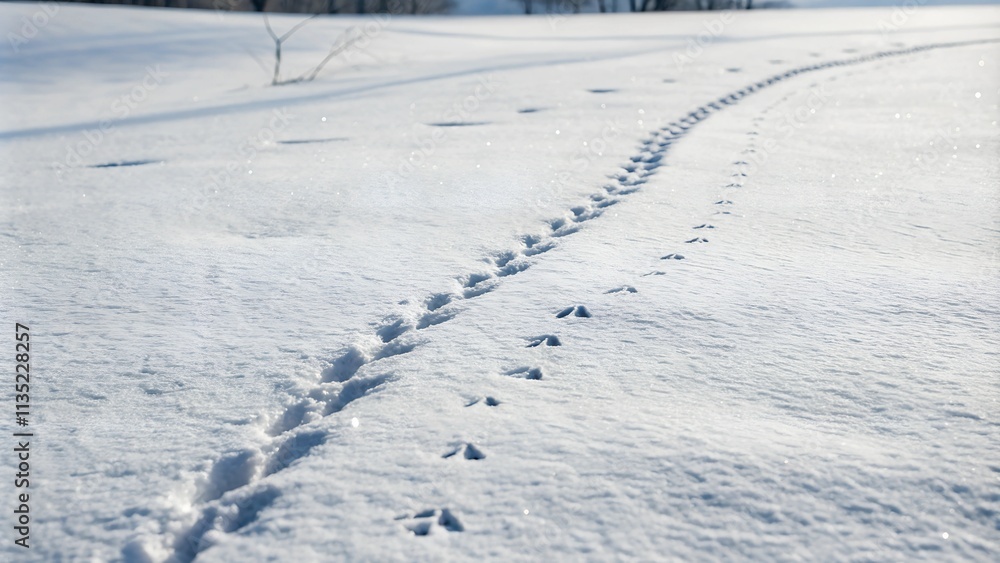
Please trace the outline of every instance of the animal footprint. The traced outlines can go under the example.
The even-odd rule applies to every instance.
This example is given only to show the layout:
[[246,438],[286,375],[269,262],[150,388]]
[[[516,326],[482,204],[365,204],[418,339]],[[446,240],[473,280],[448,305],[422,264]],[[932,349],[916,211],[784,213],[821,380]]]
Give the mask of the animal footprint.
[[432,509],[426,510],[409,517],[405,516],[397,517],[397,520],[407,519],[414,521],[405,524],[406,528],[418,536],[426,536],[432,534],[435,528],[442,528],[449,532],[461,532],[465,529],[458,519],[450,510],[445,508],[440,510]]
[[477,285],[485,281],[489,280],[492,276],[486,273],[477,273],[468,275],[465,279],[464,286],[466,288],[473,288]]
[[716,227],[715,226],[708,224],[702,224],[694,227],[692,228],[697,229],[713,229]]
[[531,266],[526,262],[518,261],[516,262],[512,262],[501,268],[497,273],[498,277],[505,277],[517,274],[518,273],[526,270]]
[[[487,406],[494,407],[499,405],[500,401],[491,396],[487,396],[484,401]],[[481,399],[479,398],[475,398],[464,406],[469,407],[479,403]]]
[[410,328],[404,320],[398,319],[397,320],[376,330],[376,335],[381,339],[383,343],[389,343],[400,336]]
[[485,459],[486,455],[481,450],[471,443],[466,443],[447,453],[441,456],[445,459],[453,457],[464,451],[463,456],[466,460],[480,460]]
[[556,335],[543,335],[537,337],[529,338],[529,343],[527,347],[537,347],[544,344],[546,346],[561,346],[561,343],[559,339]]
[[448,321],[454,318],[457,314],[457,312],[440,311],[442,312],[430,312],[423,315],[419,320],[416,326],[417,330],[422,330]]
[[697,237],[686,241],[684,242],[689,243],[705,243],[709,242],[708,239],[701,237]]
[[561,311],[557,313],[556,318],[563,318],[573,313],[577,317],[589,318],[593,316],[585,306],[579,305],[581,306],[572,306]]
[[541,368],[519,367],[505,372],[505,375],[519,377],[531,380],[541,380],[543,376]]
[[681,260],[685,259],[684,255],[673,253],[672,253],[662,257],[661,260]]
[[628,293],[637,293],[637,289],[631,286],[623,286],[621,287],[606,291],[605,294]]
[[453,295],[446,293],[439,293],[430,296],[425,301],[425,306],[428,311],[434,311],[448,304],[452,301]]

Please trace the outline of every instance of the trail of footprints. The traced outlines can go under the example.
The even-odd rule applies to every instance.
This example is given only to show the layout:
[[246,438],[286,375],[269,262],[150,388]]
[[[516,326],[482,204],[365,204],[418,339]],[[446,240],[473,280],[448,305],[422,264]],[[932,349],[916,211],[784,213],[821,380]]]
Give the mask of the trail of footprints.
[[[636,154],[609,177],[610,181],[586,201],[569,209],[563,216],[550,220],[544,232],[520,236],[517,247],[486,257],[483,269],[457,278],[456,290],[429,295],[420,303],[401,302],[409,308],[384,321],[366,338],[346,348],[321,375],[319,382],[288,407],[267,429],[271,442],[258,449],[250,449],[226,455],[214,463],[192,502],[197,515],[195,524],[173,538],[173,561],[189,562],[211,545],[210,533],[235,533],[256,520],[258,513],[276,500],[281,493],[261,480],[285,469],[327,440],[325,432],[311,428],[309,423],[340,411],[391,380],[390,375],[376,372],[378,362],[411,352],[422,344],[421,333],[458,316],[461,302],[475,299],[496,290],[505,278],[530,269],[534,258],[556,248],[560,238],[575,233],[585,224],[642,187],[659,167],[669,147],[703,120],[763,88],[807,72],[856,64],[933,49],[996,42],[1000,39],[927,45],[808,65],[777,74],[702,105],[680,119],[652,132],[640,145]],[[452,534],[465,529],[457,515],[449,508],[434,508],[397,517],[406,529],[418,536],[427,536],[439,529]],[[488,454],[474,444],[465,442],[452,445],[441,457],[449,460],[482,461]],[[539,366],[521,366],[506,370],[503,375],[533,381],[545,380],[546,375]],[[588,319],[594,316],[585,305],[574,305],[552,312],[558,319]],[[556,334],[544,334],[526,339],[526,347],[543,348],[565,345]],[[734,161],[734,173],[726,188],[739,190],[747,176],[747,161]],[[705,222],[692,227],[699,235],[681,242],[692,245],[710,242],[705,234],[717,226]],[[466,407],[494,408],[503,405],[496,397],[488,396],[467,402]],[[718,208],[717,215],[729,215],[734,201],[724,197],[714,203]],[[637,293],[636,287],[624,286],[605,291],[608,295]],[[675,252],[661,256],[661,261],[685,261],[686,255]],[[750,131],[746,154],[754,153],[756,131]],[[664,271],[652,271],[643,276],[664,275]],[[136,548],[131,544],[123,550],[126,555]],[[613,94],[611,89],[594,93]]]

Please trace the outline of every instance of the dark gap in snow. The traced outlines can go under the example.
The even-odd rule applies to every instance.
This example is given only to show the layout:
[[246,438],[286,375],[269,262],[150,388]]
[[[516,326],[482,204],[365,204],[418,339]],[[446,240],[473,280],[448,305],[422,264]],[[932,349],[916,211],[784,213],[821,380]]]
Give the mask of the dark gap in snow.
[[247,449],[224,456],[215,462],[210,471],[207,480],[197,498],[199,502],[208,502],[218,499],[228,492],[248,484],[255,477],[260,461],[260,457],[256,451]]
[[323,143],[341,141],[346,141],[350,139],[346,137],[333,137],[331,138],[307,139],[299,139],[281,140],[277,142],[280,144],[302,144]]
[[540,242],[541,242],[542,238],[536,235],[525,235],[520,238],[522,242],[526,248],[531,248]]
[[387,374],[380,375],[363,379],[353,379],[345,384],[343,388],[335,399],[329,403],[326,410],[323,414],[325,416],[339,412],[344,409],[347,405],[387,382],[391,377]]
[[466,443],[443,455],[442,458],[447,459],[454,457],[460,452],[463,452],[464,459],[469,460],[481,460],[486,458],[486,455],[474,445],[470,443]]
[[606,291],[605,294],[629,293],[637,293],[637,289],[631,286],[624,286],[617,288]]
[[539,368],[519,367],[505,372],[505,375],[512,376],[519,376],[531,380],[541,380],[543,376],[542,370]]
[[385,346],[372,358],[372,362],[394,356],[408,353],[415,349],[417,345],[416,343],[405,344],[396,343]]
[[123,161],[99,164],[88,166],[91,168],[105,168],[124,167],[139,166],[143,165],[164,162],[161,160],[135,160],[133,161]]
[[574,226],[572,227],[566,227],[555,231],[552,235],[554,237],[562,237],[570,235],[575,233],[579,231],[579,226]]
[[388,343],[397,338],[408,330],[409,328],[402,319],[399,319],[388,325],[383,326],[376,331],[376,335],[381,339],[383,343]]
[[[210,507],[203,512],[197,522],[182,534],[177,537],[173,545],[174,551],[171,560],[180,563],[191,563],[202,550],[202,539],[207,533],[215,528],[215,524],[219,515],[216,507]],[[127,561],[147,561],[151,560],[149,556],[139,543],[131,543],[122,550]]]
[[460,532],[464,531],[464,527],[449,509],[442,509],[438,522],[442,527],[451,532]]
[[481,273],[477,274],[470,274],[467,280],[464,285],[464,287],[469,288],[475,287],[478,284],[491,278],[490,274]]
[[430,296],[426,301],[425,305],[428,311],[434,311],[448,304],[452,301],[452,295],[447,293],[438,293]]
[[469,443],[465,445],[464,458],[467,460],[481,460],[486,458],[486,455],[482,451],[472,444]]
[[419,522],[409,525],[408,528],[413,534],[419,536],[424,536],[428,535],[430,531],[433,524],[432,522]]
[[460,127],[473,126],[486,125],[492,123],[487,121],[483,121],[479,122],[442,122],[430,123],[426,125],[432,126],[441,127]]
[[310,409],[315,403],[310,398],[305,398],[288,407],[282,414],[279,420],[268,430],[268,434],[273,437],[278,436],[301,425]]
[[531,247],[524,251],[524,256],[532,256],[536,255],[541,254],[555,248],[555,243],[550,241],[544,244],[539,245]]
[[335,360],[331,366],[323,370],[321,375],[323,383],[334,382],[342,382],[350,379],[367,360],[364,353],[360,349],[355,346],[351,346],[345,353]]
[[561,342],[557,336],[549,334],[530,338],[527,347],[537,347],[542,345],[549,346],[561,346]]
[[297,434],[286,440],[279,448],[268,462],[266,467],[265,476],[272,475],[283,470],[296,461],[309,454],[312,449],[324,443],[326,439],[326,434],[320,431],[314,431],[315,432],[301,433]]
[[245,498],[240,500],[235,503],[238,511],[236,518],[225,527],[225,531],[228,533],[236,532],[254,522],[258,519],[260,512],[272,504],[281,495],[279,490],[271,485],[261,490],[257,491]]
[[496,266],[501,268],[505,266],[516,258],[517,254],[513,252],[509,251],[505,251],[496,255],[493,260]]
[[498,272],[498,277],[505,277],[513,275],[523,271],[529,268],[531,266],[526,262],[515,262],[510,264],[509,264],[503,268]]
[[[484,403],[488,406],[492,407],[500,405],[500,401],[491,396],[486,396]],[[481,399],[480,398],[476,398],[465,404],[465,407],[470,407],[475,405],[479,403]]]
[[464,298],[471,299],[483,295],[492,291],[497,287],[495,283],[493,284],[480,283],[476,286],[465,290],[463,293]]
[[457,312],[431,312],[422,316],[418,322],[416,329],[421,330],[446,322],[454,318],[457,314]]

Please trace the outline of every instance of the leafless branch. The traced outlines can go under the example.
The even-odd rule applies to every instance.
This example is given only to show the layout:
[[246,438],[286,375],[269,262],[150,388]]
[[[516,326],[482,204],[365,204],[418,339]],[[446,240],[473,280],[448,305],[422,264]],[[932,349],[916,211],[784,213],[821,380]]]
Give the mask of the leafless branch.
[[[272,85],[277,85],[287,83],[279,80],[281,60],[281,50],[283,42],[290,37],[297,31],[307,23],[322,14],[316,13],[298,23],[279,37],[273,30],[269,22],[268,14],[265,12],[263,16],[266,29],[275,44],[275,60],[274,71],[272,77]],[[301,80],[290,81],[296,82]]]
[[[303,81],[309,81],[313,80],[328,62],[336,56],[342,53],[361,38],[360,35],[345,39],[339,39],[334,44],[325,58],[309,72],[299,78]],[[345,35],[340,36],[343,38],[347,33],[345,30]]]

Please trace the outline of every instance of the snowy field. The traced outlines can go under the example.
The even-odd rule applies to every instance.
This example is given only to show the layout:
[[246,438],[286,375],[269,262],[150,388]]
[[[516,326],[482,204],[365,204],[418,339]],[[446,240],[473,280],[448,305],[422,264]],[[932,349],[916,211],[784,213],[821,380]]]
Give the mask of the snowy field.
[[[272,46],[259,15],[62,4],[33,37],[8,43],[0,58],[0,318],[31,326],[31,549],[13,545],[13,389],[5,386],[2,559],[17,561],[734,561],[995,561],[1000,546],[1000,8],[986,6],[753,12],[467,18],[345,17],[315,19],[285,43],[282,78],[296,77],[316,64],[343,30],[356,25],[363,37],[311,82],[271,87]],[[7,39],[43,8],[4,2],[0,17]],[[273,16],[279,34],[302,18]]]

